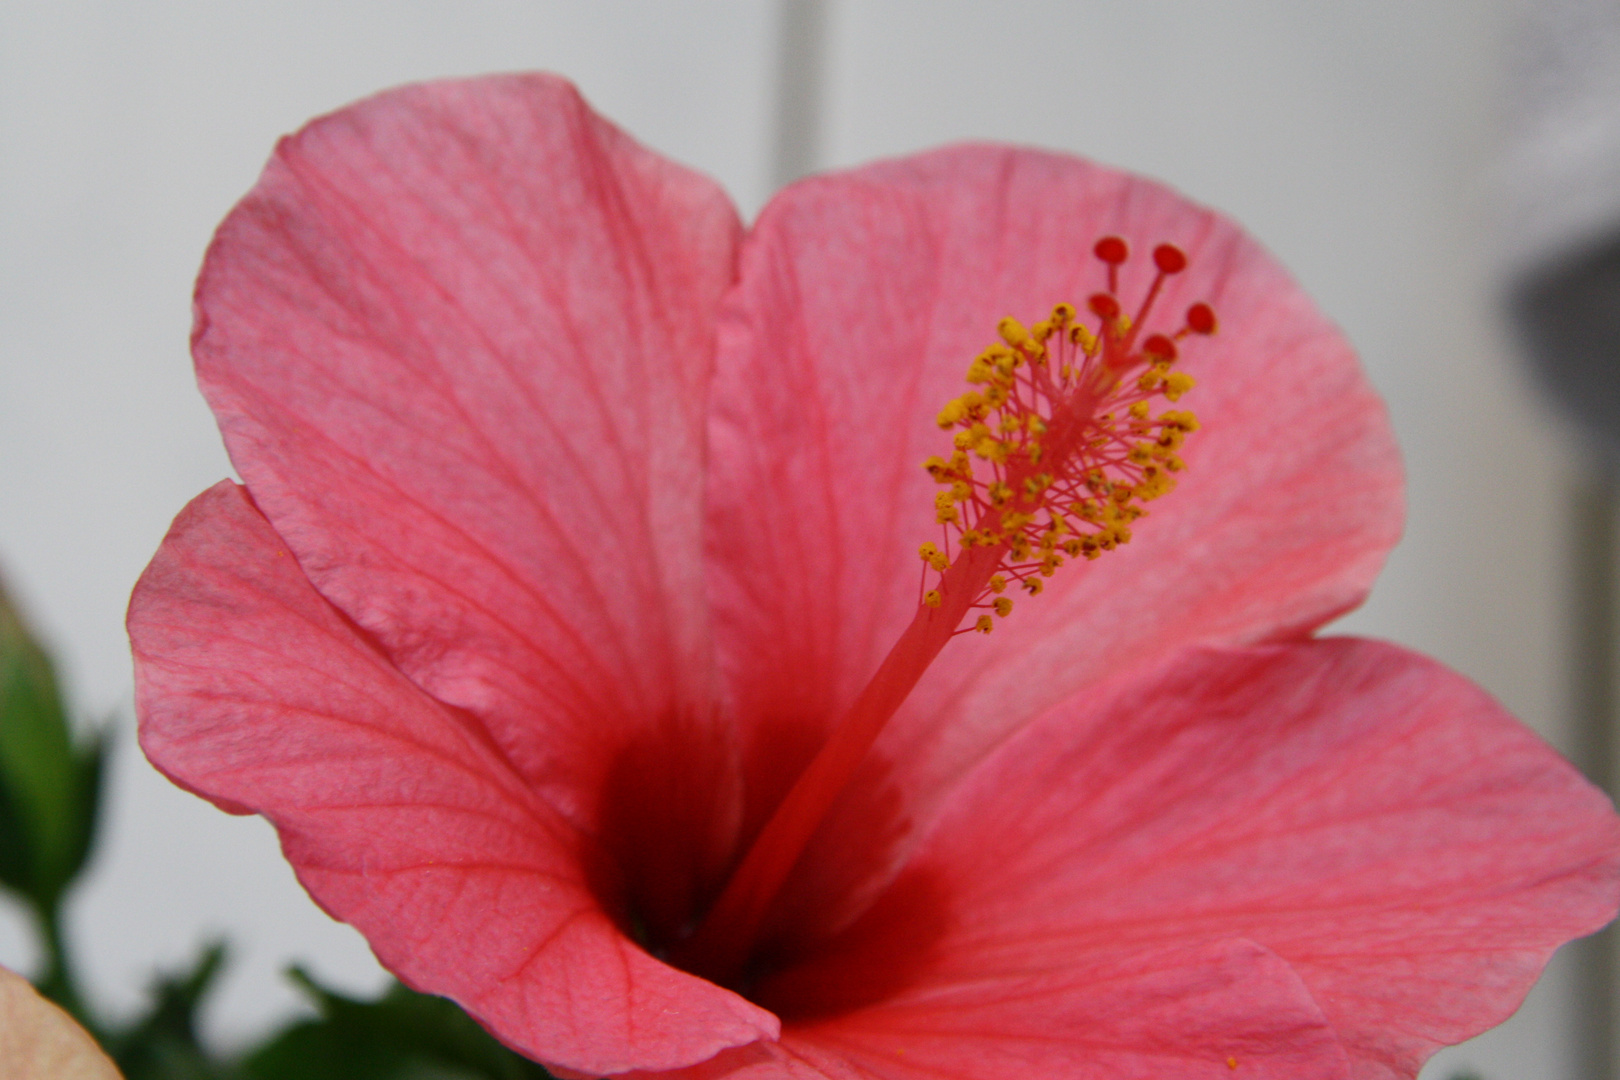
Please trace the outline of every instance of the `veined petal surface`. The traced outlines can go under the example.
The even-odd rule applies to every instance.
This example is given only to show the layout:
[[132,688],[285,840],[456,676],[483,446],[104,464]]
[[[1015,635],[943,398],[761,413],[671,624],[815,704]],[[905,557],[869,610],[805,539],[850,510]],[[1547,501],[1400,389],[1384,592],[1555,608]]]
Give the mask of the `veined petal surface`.
[[[733,279],[740,226],[727,196],[711,181],[645,150],[592,111],[563,79],[528,75],[418,85],[388,92],[320,119],[280,143],[258,184],[220,227],[198,281],[194,346],[200,382],[220,421],[232,459],[260,507],[320,593],[370,634],[399,668],[430,694],[477,715],[534,788],[585,829],[639,813],[640,762],[678,744],[725,743],[711,708],[713,674],[700,561],[704,421],[717,303]],[[727,846],[731,779],[694,761],[681,803],[709,802],[668,831],[673,860],[711,864]]]
[[326,911],[361,930],[385,966],[417,989],[452,997],[506,1042],[543,1060],[594,1074],[677,1067],[704,1060],[720,1049],[777,1034],[777,1018],[734,994],[653,960],[623,935],[603,903],[622,887],[608,853],[536,796],[477,718],[428,696],[397,671],[371,638],[315,592],[285,545],[239,487],[222,482],[184,510],[136,590],[128,620],[135,649],[141,744],[150,759],[177,783],[238,812],[260,812],[274,824],[299,879]]
[[1093,1080],[1227,1080],[1234,1075],[1281,1080],[1345,1080],[1348,1060],[1315,1002],[1287,963],[1253,942],[1233,941],[1113,957],[1082,957],[1077,963],[944,985],[924,985],[835,1018],[787,1026],[779,1043],[761,1042],[723,1052],[710,1062],[671,1074],[671,1080],[996,1080],[1010,1076],[1033,1075]]
[[1606,797],[1478,689],[1432,662],[1394,646],[1346,638],[1298,644],[1185,651],[1063,703],[1032,723],[969,774],[896,882],[861,919],[834,941],[800,945],[806,959],[761,988],[758,999],[788,1016],[804,1008],[833,1010],[864,999],[873,976],[889,980],[892,1000],[1087,965],[1110,958],[1247,938],[1288,961],[1348,1052],[1355,1080],[1410,1080],[1434,1049],[1469,1038],[1513,1012],[1558,944],[1597,929],[1614,917],[1620,880],[1620,826]]

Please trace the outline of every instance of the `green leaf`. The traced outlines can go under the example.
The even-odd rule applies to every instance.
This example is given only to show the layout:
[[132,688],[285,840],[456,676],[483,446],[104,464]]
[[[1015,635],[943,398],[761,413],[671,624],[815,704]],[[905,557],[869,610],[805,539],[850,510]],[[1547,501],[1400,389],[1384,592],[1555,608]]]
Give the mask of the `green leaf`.
[[52,916],[69,884],[85,865],[93,843],[106,739],[99,738],[85,748],[74,745],[52,663],[0,586],[0,883],[22,894],[42,917]]
[[103,1044],[127,1080],[237,1080],[237,1071],[209,1054],[198,1039],[197,1012],[226,961],[226,945],[215,941],[205,948],[187,971],[160,974],[151,986],[149,1011],[130,1027],[105,1039]]
[[242,1066],[243,1080],[545,1080],[550,1076],[543,1068],[504,1047],[450,1000],[414,992],[397,984],[375,1001],[357,1000],[321,987],[303,970],[295,968],[288,974],[302,987],[321,1014],[316,1018],[294,1024],[248,1055]]

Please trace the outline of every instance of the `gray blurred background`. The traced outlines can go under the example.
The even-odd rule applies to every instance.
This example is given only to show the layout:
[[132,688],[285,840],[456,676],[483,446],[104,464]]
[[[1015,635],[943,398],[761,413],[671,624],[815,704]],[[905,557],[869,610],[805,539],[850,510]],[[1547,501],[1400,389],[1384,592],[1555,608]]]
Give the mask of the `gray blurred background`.
[[[1577,560],[1593,456],[1533,390],[1500,310],[1505,280],[1553,242],[1520,225],[1527,191],[1547,190],[1523,108],[1527,6],[1515,0],[823,0],[235,0],[0,0],[0,568],[57,655],[81,718],[115,717],[121,731],[100,858],[70,910],[80,960],[97,1003],[127,1014],[154,965],[181,963],[205,934],[228,934],[236,959],[207,1023],[216,1039],[237,1041],[298,1007],[279,971],[296,958],[339,987],[369,991],[385,978],[358,935],[321,915],[296,885],[263,821],[230,818],[168,784],[145,764],[134,743],[123,611],[130,588],[178,509],[230,469],[191,375],[187,347],[190,284],[214,225],[253,182],[276,137],[318,114],[392,83],[536,67],[570,76],[598,108],[645,142],[720,179],[750,218],[778,184],[798,174],[972,137],[1059,147],[1156,176],[1239,219],[1281,258],[1354,341],[1390,406],[1409,469],[1409,527],[1369,604],[1340,627],[1418,647],[1472,676],[1564,751],[1580,750],[1574,618],[1592,583]],[[1562,956],[1512,1022],[1432,1063],[1425,1078],[1471,1069],[1485,1080],[1587,1080],[1595,1059],[1580,1039],[1594,969]],[[0,963],[28,971],[35,962],[17,909],[0,908]]]

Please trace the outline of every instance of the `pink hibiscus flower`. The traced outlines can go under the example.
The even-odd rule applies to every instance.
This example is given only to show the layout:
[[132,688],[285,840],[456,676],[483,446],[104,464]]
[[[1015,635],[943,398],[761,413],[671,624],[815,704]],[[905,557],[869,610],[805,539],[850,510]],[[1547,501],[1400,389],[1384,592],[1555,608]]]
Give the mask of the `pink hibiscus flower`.
[[[715,184],[636,145],[554,78],[527,75],[403,88],[333,114],[281,143],[258,185],[223,223],[200,274],[194,347],[200,379],[246,487],[221,482],[185,509],[135,591],[130,613],[143,747],[167,776],[227,810],[269,817],[304,887],[410,986],[456,999],[503,1040],[567,1076],[670,1072],[697,1077],[1392,1078],[1511,1013],[1557,944],[1602,926],[1617,908],[1620,826],[1606,800],[1480,691],[1426,659],[1375,641],[1311,638],[1313,629],[1359,602],[1400,528],[1400,468],[1384,414],[1343,339],[1276,264],[1231,223],[1151,182],[1062,155],[984,145],[958,147],[794,184],[747,231]],[[1193,382],[1198,425],[1150,415]],[[996,523],[1004,500],[1050,516]],[[970,362],[982,397],[960,400]]]

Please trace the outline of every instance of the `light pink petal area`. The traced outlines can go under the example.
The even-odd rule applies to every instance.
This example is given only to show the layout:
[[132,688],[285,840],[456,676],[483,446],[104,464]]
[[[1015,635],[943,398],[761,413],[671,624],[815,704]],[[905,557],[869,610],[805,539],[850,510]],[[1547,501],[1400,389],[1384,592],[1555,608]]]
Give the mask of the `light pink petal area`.
[[[1128,548],[1061,570],[1040,598],[1024,599],[992,635],[953,642],[879,744],[879,757],[899,762],[885,786],[920,814],[934,792],[1022,721],[1104,675],[1187,642],[1244,642],[1297,634],[1359,602],[1400,530],[1400,467],[1384,412],[1344,339],[1270,257],[1232,223],[1155,183],[1067,156],[988,146],[964,146],[805,181],[784,191],[764,211],[744,250],[741,280],[723,315],[711,437],[709,545],[722,667],[741,714],[773,725],[829,723],[854,696],[917,609],[921,542],[941,540],[923,459],[951,448],[934,419],[944,402],[964,392],[967,363],[993,341],[1003,315],[1034,323],[1062,300],[1081,307],[1107,280],[1090,248],[1101,235],[1121,234],[1135,245],[1120,291],[1132,308],[1150,283],[1152,245],[1174,241],[1191,255],[1191,269],[1168,283],[1148,327],[1174,331],[1191,301],[1213,302],[1222,320],[1218,336],[1184,342],[1183,367],[1199,384],[1183,401],[1204,424],[1184,449],[1189,468],[1176,491],[1153,504]],[[874,818],[873,775],[867,799],[851,806],[845,823]]]
[[1615,915],[1620,875],[1620,824],[1606,798],[1474,686],[1430,661],[1393,646],[1347,638],[1241,650],[1191,650],[1057,707],[987,759],[953,794],[946,811],[894,886],[845,938],[762,992],[761,1001],[791,1016],[795,1001],[832,1001],[860,990],[873,971],[908,972],[913,994],[1118,956],[1241,938],[1259,943],[1293,965],[1350,1055],[1355,1080],[1409,1079],[1435,1049],[1478,1033],[1512,1013],[1557,945],[1597,929]]
[[224,482],[199,497],[180,517],[135,591],[130,612],[141,742],[150,759],[176,782],[233,809],[261,812],[279,829],[285,854],[317,903],[364,934],[384,964],[418,989],[454,998],[509,1044],[529,1054],[594,1074],[684,1066],[777,1031],[776,1018],[733,994],[655,962],[620,933],[597,898],[615,893],[613,871],[594,844],[534,796],[475,719],[426,695],[396,670],[367,637],[313,591],[288,550],[241,489]]
[[[220,421],[232,459],[260,507],[321,593],[373,636],[403,672],[431,694],[477,714],[530,781],[569,817],[593,829],[619,810],[601,804],[624,757],[657,756],[636,741],[712,739],[712,671],[700,562],[704,414],[718,301],[733,279],[740,223],[717,185],[644,149],[591,111],[570,85],[552,76],[526,75],[420,85],[385,93],[316,121],[280,143],[258,184],[220,227],[199,279],[194,347],[201,384]],[[691,826],[684,841],[706,858],[730,841]],[[697,793],[720,799],[723,777],[696,777]]]

